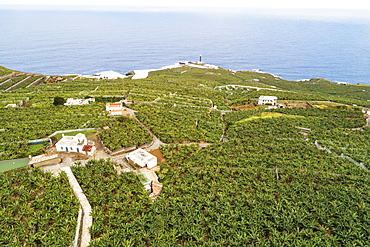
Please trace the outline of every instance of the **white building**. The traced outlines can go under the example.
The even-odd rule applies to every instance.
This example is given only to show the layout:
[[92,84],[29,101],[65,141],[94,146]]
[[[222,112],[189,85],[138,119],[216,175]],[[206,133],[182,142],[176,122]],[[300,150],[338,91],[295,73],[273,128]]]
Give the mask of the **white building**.
[[10,104],[6,105],[6,108],[15,107],[17,107],[17,104]]
[[132,110],[128,108],[123,107],[122,102],[117,102],[115,103],[107,103],[106,106],[106,111],[108,111],[110,116],[128,116],[133,114],[137,111]]
[[64,102],[64,105],[83,105],[90,104],[96,101],[95,100],[94,98],[82,99],[78,99],[68,98],[65,104]]
[[126,155],[126,159],[130,162],[130,161],[137,165],[141,167],[147,167],[150,169],[156,166],[157,164],[157,157],[140,148],[138,148],[138,149]]
[[107,103],[106,106],[106,111],[121,110],[123,109],[123,106],[121,102],[118,102],[114,103]]
[[370,116],[370,110],[364,109],[362,109],[362,113],[366,114]]
[[267,104],[276,105],[277,103],[277,97],[275,96],[260,96],[258,100],[258,105],[263,105]]
[[62,139],[55,144],[57,151],[73,152],[82,153],[87,155],[91,155],[95,152],[96,148],[94,144],[94,142],[87,140],[86,136],[84,134],[80,133],[75,136],[64,136],[64,133]]
[[107,103],[106,106],[106,111],[108,111],[110,116],[117,116],[128,115],[129,113],[123,106],[121,102],[117,102],[115,103]]

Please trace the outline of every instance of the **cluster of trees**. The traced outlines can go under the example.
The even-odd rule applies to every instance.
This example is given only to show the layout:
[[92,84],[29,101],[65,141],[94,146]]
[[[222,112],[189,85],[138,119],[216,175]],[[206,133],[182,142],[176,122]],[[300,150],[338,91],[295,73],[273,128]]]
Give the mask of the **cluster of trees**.
[[199,144],[182,145],[176,144],[168,144],[170,145],[161,146],[160,149],[166,159],[166,162],[169,166],[174,167],[178,167],[184,165],[182,164],[186,164],[191,155],[192,155],[197,151],[200,149]]

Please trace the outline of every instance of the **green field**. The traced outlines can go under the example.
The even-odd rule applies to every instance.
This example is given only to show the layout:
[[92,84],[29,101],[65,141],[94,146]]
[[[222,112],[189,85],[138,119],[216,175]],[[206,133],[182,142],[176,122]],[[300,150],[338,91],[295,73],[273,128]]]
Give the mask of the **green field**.
[[25,166],[27,166],[29,161],[29,158],[21,158],[23,159],[18,159],[10,160],[0,161],[0,172],[8,171],[14,169],[19,168]]
[[53,137],[57,139],[63,138],[62,137],[63,135],[68,136],[74,136],[80,133],[84,134],[85,135],[90,135],[97,132],[97,130],[86,130],[88,131],[84,131],[70,132],[57,134]]

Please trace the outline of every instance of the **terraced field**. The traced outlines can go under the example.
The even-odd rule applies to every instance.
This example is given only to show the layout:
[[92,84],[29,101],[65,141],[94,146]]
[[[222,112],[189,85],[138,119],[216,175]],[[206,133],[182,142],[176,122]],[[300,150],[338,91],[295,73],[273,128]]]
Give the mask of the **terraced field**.
[[[368,116],[361,111],[370,107],[370,87],[359,85],[339,85],[320,79],[301,82],[286,81],[268,74],[253,72],[238,72],[221,69],[203,69],[185,66],[180,68],[151,72],[148,78],[135,80],[130,78],[111,80],[78,79],[71,81],[62,79],[34,86],[29,80],[27,75],[19,75],[15,81],[22,82],[16,88],[5,91],[9,82],[4,83],[0,96],[0,159],[23,158],[33,153],[25,143],[30,139],[42,138],[58,130],[86,127],[107,127],[99,137],[112,149],[142,144],[152,139],[152,134],[161,140],[161,151],[165,160],[160,165],[161,169],[157,174],[164,186],[161,194],[155,201],[151,201],[135,175],[131,173],[118,174],[114,167],[118,165],[106,160],[91,160],[86,166],[74,167],[73,170],[93,208],[92,240],[89,246],[365,246],[370,242],[370,182],[368,142],[369,128],[365,126]],[[34,179],[39,178],[51,187],[66,178],[55,179],[31,169],[10,172],[11,180],[20,179],[25,188],[32,187],[35,194],[28,195],[16,182],[5,182],[7,194],[2,194],[1,209],[7,213],[0,217],[1,222],[10,222],[17,214],[15,208],[20,207],[24,222],[30,222],[28,229],[43,222],[30,215],[34,209],[47,210],[39,205],[49,205],[49,197],[37,196],[43,184]],[[14,231],[7,223],[4,233],[10,233],[13,239],[2,236],[0,243],[7,247],[11,242],[32,245],[37,243],[15,237],[29,235],[37,242],[44,231],[25,233],[19,224]],[[104,103],[120,101],[127,103],[130,108],[137,111],[135,115],[142,125],[133,118],[107,116]],[[69,233],[63,241],[68,245],[74,227],[65,206],[70,201],[60,202],[63,217],[67,216],[68,222],[55,223],[47,219],[43,229],[52,229],[60,224],[63,229],[54,231]],[[97,99],[93,104],[81,106],[53,106],[54,97],[80,98],[93,96]],[[277,96],[282,109],[269,109],[265,106],[257,106],[257,98],[262,95]],[[6,104],[24,102],[20,107],[6,108]],[[27,195],[25,205],[18,195]],[[0,178],[7,181],[8,177],[4,175]],[[311,106],[302,109],[302,104]]]

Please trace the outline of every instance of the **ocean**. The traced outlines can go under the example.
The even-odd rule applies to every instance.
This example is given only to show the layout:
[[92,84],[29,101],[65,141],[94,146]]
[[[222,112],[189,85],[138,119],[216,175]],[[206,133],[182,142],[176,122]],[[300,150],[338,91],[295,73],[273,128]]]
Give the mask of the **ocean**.
[[367,14],[350,16],[338,14],[327,15],[322,11],[318,14],[291,10],[277,13],[273,10],[266,11],[262,9],[230,12],[195,11],[120,11],[20,10],[0,9],[0,65],[20,71],[52,75],[69,74],[81,74],[88,75],[103,71],[112,70],[123,74],[133,69],[156,69],[181,61],[198,61],[201,53],[203,62],[234,70],[251,70],[256,69],[276,75],[288,80],[295,80],[313,78],[323,78],[333,81],[370,84],[370,19]]

